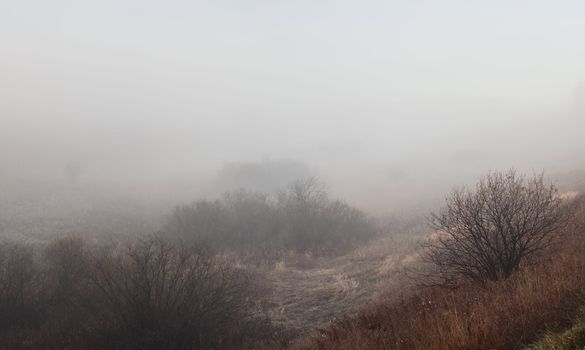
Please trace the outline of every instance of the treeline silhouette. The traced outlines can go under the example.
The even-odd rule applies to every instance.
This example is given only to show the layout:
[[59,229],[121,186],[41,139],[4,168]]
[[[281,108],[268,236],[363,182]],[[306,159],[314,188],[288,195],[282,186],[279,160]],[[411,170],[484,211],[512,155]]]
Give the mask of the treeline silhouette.
[[273,251],[290,250],[297,252],[307,252],[322,255],[330,255],[345,251],[356,243],[362,242],[375,236],[379,231],[378,225],[363,212],[340,200],[330,199],[322,184],[314,177],[295,181],[274,195],[244,190],[229,192],[220,199],[214,201],[208,200],[200,200],[192,204],[177,207],[172,214],[165,229],[175,239],[188,242],[203,241],[216,249],[268,249]]

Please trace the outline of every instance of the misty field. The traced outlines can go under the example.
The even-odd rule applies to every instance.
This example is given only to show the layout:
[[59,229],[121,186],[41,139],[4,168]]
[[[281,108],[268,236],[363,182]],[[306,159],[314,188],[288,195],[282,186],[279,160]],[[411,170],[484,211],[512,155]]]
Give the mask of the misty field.
[[[106,308],[118,292],[121,299],[113,304],[120,308],[127,302],[140,302],[139,291],[180,266],[173,263],[158,266],[168,259],[187,259],[182,247],[209,247],[210,265],[223,264],[243,279],[237,292],[242,299],[235,307],[242,312],[242,328],[269,329],[266,339],[257,335],[235,333],[230,340],[213,339],[211,334],[202,335],[195,325],[190,328],[201,344],[238,348],[253,341],[286,343],[318,327],[326,326],[343,314],[356,311],[363,305],[393,288],[399,289],[400,269],[414,259],[410,255],[416,248],[415,240],[404,233],[396,236],[389,233],[392,223],[409,230],[416,226],[416,221],[373,223],[355,209],[333,199],[313,179],[295,183],[275,197],[240,191],[226,195],[212,213],[205,202],[189,211],[159,211],[130,197],[67,186],[56,188],[39,184],[34,187],[13,184],[2,200],[3,249],[0,255],[4,265],[0,300],[17,326],[5,328],[4,339],[15,348],[49,348],[67,346],[128,347],[134,342],[122,336],[109,340],[110,327],[121,327],[140,315],[126,314],[95,314],[94,308]],[[182,347],[181,343],[167,343],[149,340],[152,331],[142,330],[140,346],[153,348]],[[224,245],[224,235],[237,234],[244,225],[249,235],[265,234],[275,238],[250,236],[240,243]],[[132,288],[123,280],[139,278],[140,267],[157,269],[165,267],[161,275],[143,275]],[[331,237],[313,242],[309,232],[339,234],[338,243]],[[345,219],[356,231],[330,231]],[[87,324],[75,321],[85,313],[93,313]],[[155,299],[141,307],[154,307],[160,313]],[[62,340],[53,339],[46,332],[56,332]],[[162,312],[154,322],[166,322]],[[224,217],[218,221],[210,221],[214,214]],[[170,242],[159,248],[159,239]],[[200,222],[218,224],[205,228]],[[198,231],[211,236],[197,238]],[[74,334],[85,334],[83,341]],[[158,336],[174,337],[170,332]],[[33,294],[21,294],[22,288]],[[184,227],[187,216],[190,224]],[[15,282],[15,273],[21,275]],[[59,320],[52,320],[53,313]]]
[[[402,266],[413,260],[410,254],[416,249],[415,240],[404,233],[395,236],[385,232],[358,244],[354,242],[342,249],[340,253],[335,250],[322,256],[315,250],[299,251],[294,245],[287,248],[280,246],[275,250],[245,245],[243,250],[232,247],[221,251],[219,257],[233,263],[238,270],[251,276],[258,285],[255,293],[259,294],[254,303],[253,313],[266,318],[278,329],[285,330],[286,334],[297,335],[306,333],[318,326],[329,323],[344,313],[355,311],[370,300],[389,291],[390,287],[396,288]],[[3,243],[27,246],[36,251],[57,239],[75,239],[90,247],[115,247],[115,251],[123,251],[125,245],[156,233],[172,215],[165,215],[132,199],[117,200],[114,194],[107,196],[69,187],[45,188],[37,184],[38,188],[13,186],[2,200],[2,215]],[[260,213],[259,224],[270,221],[275,213]],[[242,207],[241,215],[246,215],[246,208]],[[414,224],[401,224],[406,229]],[[33,253],[42,259],[43,253]],[[252,207],[258,203],[254,202],[247,203]],[[314,199],[322,200],[320,193]],[[328,243],[321,248],[327,249]],[[389,225],[383,229],[389,230]]]
[[[428,242],[439,242],[442,236],[433,231],[423,213],[375,219],[330,196],[315,178],[294,182],[274,194],[240,190],[227,193],[216,200],[200,200],[172,209],[146,205],[134,198],[74,187],[12,187],[1,200],[3,238],[0,251],[0,306],[4,315],[0,337],[7,348],[18,349],[106,348],[127,349],[238,349],[242,348],[341,349],[400,348],[459,349],[493,347],[518,348],[538,339],[546,331],[562,329],[580,317],[580,277],[581,265],[579,236],[583,227],[583,197],[576,191],[563,192],[553,197],[570,206],[576,214],[562,231],[565,243],[546,248],[545,265],[523,266],[510,277],[481,286],[464,278],[456,289],[431,285],[425,258]],[[512,315],[523,315],[516,326],[503,334],[498,324],[510,324]],[[570,176],[563,186],[578,189],[578,177]],[[353,230],[338,230],[339,221]],[[479,324],[475,317],[486,317]],[[545,303],[550,309],[535,306]],[[558,270],[573,271],[563,275]]]
[[438,1],[192,0],[140,1],[0,0],[0,350],[585,350],[585,0],[535,1]]

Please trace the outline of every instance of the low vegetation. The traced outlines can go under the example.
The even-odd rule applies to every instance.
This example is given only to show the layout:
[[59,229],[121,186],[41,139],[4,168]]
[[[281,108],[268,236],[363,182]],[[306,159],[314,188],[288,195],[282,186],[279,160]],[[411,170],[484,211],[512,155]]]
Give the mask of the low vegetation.
[[[432,217],[429,230],[422,230],[420,216],[379,225],[360,211],[340,201],[330,199],[316,179],[297,181],[274,195],[241,190],[229,193],[216,201],[203,200],[175,209],[159,235],[104,244],[75,238],[29,243],[0,241],[0,343],[3,349],[320,349],[572,349],[584,345],[585,270],[585,195],[565,197],[540,177],[526,178],[513,173],[492,173],[481,179],[475,190],[453,191],[445,208]],[[253,264],[259,253],[273,260],[268,264]],[[406,266],[405,272],[419,271],[405,288],[404,283],[409,274],[399,274]],[[402,235],[380,235],[381,230],[400,231]]]
[[547,332],[543,338],[543,339],[523,350],[564,350],[581,349],[585,348],[585,325],[582,319],[579,322],[567,330],[559,333]]
[[0,246],[0,339],[3,349],[191,349],[238,348],[244,343],[271,335],[273,330],[267,321],[255,315],[251,299],[254,294],[254,284],[247,274],[230,263],[211,254],[206,248],[199,246],[178,247],[159,238],[149,238],[125,246],[91,247],[79,239],[67,238],[56,241],[45,247],[35,247],[23,244],[5,243]]
[[531,260],[558,241],[558,232],[564,227],[571,214],[570,207],[566,206],[554,185],[545,183],[543,174],[528,179],[518,174],[514,169],[504,173],[500,172],[490,173],[479,180],[475,190],[464,189],[454,190],[443,209],[438,213],[431,214],[430,223],[436,234],[425,242],[426,251],[422,258],[431,266],[425,277],[425,283],[437,283],[441,285],[455,285],[461,279],[466,279],[476,283],[483,283],[507,278],[523,264]]
[[339,200],[331,200],[320,182],[313,177],[303,180],[297,180],[273,196],[267,194],[241,190],[225,194],[221,199],[215,201],[200,200],[190,205],[177,207],[172,214],[165,229],[175,239],[190,242],[205,242],[216,249],[230,249],[280,252],[290,250],[302,253],[310,252],[319,255],[329,255],[345,252],[356,244],[376,236],[379,227],[364,213]]
[[[468,281],[460,284],[455,288],[427,287],[401,297],[394,297],[378,302],[356,314],[347,316],[327,327],[319,330],[311,337],[296,345],[297,349],[518,349],[538,340],[547,332],[560,332],[573,324],[579,316],[579,310],[585,303],[585,209],[585,196],[579,196],[572,204],[575,214],[563,229],[554,233],[563,237],[562,243],[549,248],[538,264],[523,264],[507,278],[479,284]],[[559,343],[568,342],[580,333],[578,326],[559,338],[555,338]],[[544,341],[550,343],[552,338],[548,336]]]

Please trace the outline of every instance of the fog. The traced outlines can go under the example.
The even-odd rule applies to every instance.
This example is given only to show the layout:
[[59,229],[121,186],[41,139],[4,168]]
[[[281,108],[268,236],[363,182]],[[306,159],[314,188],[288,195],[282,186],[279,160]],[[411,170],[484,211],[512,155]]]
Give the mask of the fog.
[[585,0],[544,1],[394,0],[141,0],[0,0],[0,348],[27,349],[389,349],[501,349],[579,344],[585,324],[581,314],[585,284],[585,136]]
[[416,206],[490,169],[515,168],[552,174],[582,169],[584,145],[582,131],[585,124],[585,4],[581,1],[493,1],[481,4],[464,1],[178,1],[21,1],[0,2],[0,179],[5,185],[14,180],[64,185],[74,180],[76,186],[97,186],[130,193],[147,193],[154,200],[180,202],[217,194],[239,184],[221,178],[230,164],[298,164],[299,174],[319,176],[336,195],[371,212],[385,212]]

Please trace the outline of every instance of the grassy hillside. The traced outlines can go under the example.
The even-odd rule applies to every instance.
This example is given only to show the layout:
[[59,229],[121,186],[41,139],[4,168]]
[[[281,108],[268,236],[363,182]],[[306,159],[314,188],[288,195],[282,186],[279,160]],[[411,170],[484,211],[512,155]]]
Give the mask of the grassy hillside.
[[311,336],[296,345],[296,349],[334,349],[338,350],[379,349],[520,349],[544,337],[540,344],[534,345],[536,349],[558,349],[573,348],[582,341],[583,331],[581,322],[572,327],[580,315],[579,311],[585,302],[585,196],[575,199],[576,216],[562,234],[564,239],[562,245],[550,251],[535,264],[526,264],[516,273],[508,279],[490,284],[483,288],[471,284],[455,289],[421,289],[412,295],[398,296],[378,303],[335,322],[331,326],[318,330]]
[[[576,215],[561,233],[562,243],[532,261],[528,261],[510,278],[481,287],[470,283],[461,285],[456,289],[413,286],[403,273],[405,266],[417,266],[420,239],[430,232],[420,217],[402,222],[393,219],[381,225],[381,234],[334,255],[318,254],[311,250],[302,252],[291,249],[231,249],[212,251],[213,261],[225,264],[249,281],[249,290],[237,289],[235,294],[242,299],[243,316],[231,325],[228,333],[224,324],[221,332],[198,335],[218,348],[311,350],[324,349],[579,349],[585,344],[585,195],[575,197],[576,191],[566,198],[574,201]],[[0,338],[7,348],[39,348],[56,349],[91,345],[97,348],[112,348],[112,332],[119,332],[118,342],[125,345],[127,328],[115,317],[120,308],[112,308],[105,316],[98,312],[105,302],[99,288],[104,281],[96,281],[94,271],[101,265],[103,242],[108,232],[126,232],[111,240],[106,258],[110,266],[127,269],[136,245],[131,232],[147,231],[139,225],[157,226],[139,219],[149,212],[148,208],[132,206],[123,201],[104,200],[72,190],[48,193],[32,201],[23,193],[12,193],[0,202],[4,214],[0,219],[0,228],[6,237],[27,235],[28,241],[4,242],[0,251],[0,287],[20,281],[27,288],[0,289],[0,307],[5,306]],[[80,241],[79,254],[67,255],[68,250],[52,252],[51,248],[68,241],[28,244],[34,236],[40,243],[54,232],[67,233],[92,231],[103,240]],[[11,291],[28,291],[21,304],[23,312],[13,312],[14,320],[8,318],[13,307]],[[162,313],[164,317],[148,315],[147,319],[154,319],[157,331],[174,331],[164,327],[176,321],[169,315]],[[61,286],[69,273],[75,273],[72,286],[64,298]],[[138,295],[145,288],[137,285],[128,290]],[[84,302],[69,305],[63,301],[78,299]],[[90,227],[104,220],[99,232]],[[75,258],[76,264],[53,256]],[[201,319],[197,313],[188,317],[190,321]],[[79,267],[80,271],[68,271],[70,266]],[[260,215],[261,221],[273,215]],[[125,207],[126,211],[119,213],[118,207]],[[129,274],[141,272],[130,269]]]

